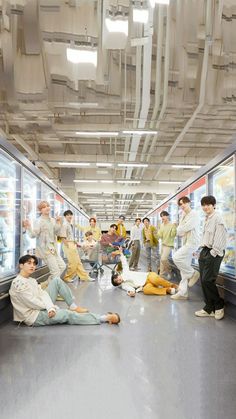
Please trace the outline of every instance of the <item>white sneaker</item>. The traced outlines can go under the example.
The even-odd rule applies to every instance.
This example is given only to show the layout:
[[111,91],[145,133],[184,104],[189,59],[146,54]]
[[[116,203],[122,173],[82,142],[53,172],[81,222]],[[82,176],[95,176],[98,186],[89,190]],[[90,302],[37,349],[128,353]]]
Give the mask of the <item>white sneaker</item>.
[[137,288],[136,289],[135,291],[136,293],[143,292],[143,287],[142,286]]
[[177,293],[175,295],[171,295],[171,296],[170,298],[174,300],[187,300],[188,298],[188,296],[182,296],[181,294]]
[[96,279],[89,276],[88,279],[89,282],[94,282]]
[[192,276],[188,281],[188,286],[191,287],[197,282],[200,276],[200,273],[198,271],[194,271],[193,275]]
[[217,320],[221,320],[224,316],[224,308],[217,310],[215,310],[215,319]]
[[171,288],[170,293],[171,295],[175,295],[176,293],[176,289],[175,288]]
[[214,312],[211,312],[210,314],[203,309],[200,310],[195,312],[195,315],[198,317],[215,317],[215,316]]

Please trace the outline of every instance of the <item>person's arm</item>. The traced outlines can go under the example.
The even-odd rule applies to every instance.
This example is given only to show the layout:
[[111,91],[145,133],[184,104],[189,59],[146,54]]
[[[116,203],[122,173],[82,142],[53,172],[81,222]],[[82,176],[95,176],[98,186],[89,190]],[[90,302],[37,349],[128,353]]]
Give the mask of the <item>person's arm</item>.
[[129,295],[131,297],[135,296],[135,288],[130,285],[125,283],[126,282],[122,282],[121,287],[125,292],[126,290],[127,295]]
[[120,248],[121,254],[120,259],[122,266],[122,270],[124,275],[128,273],[129,272],[130,272],[129,266],[126,258],[123,254],[121,249]]
[[50,310],[54,309],[54,305],[49,295],[46,291],[41,290],[42,294],[40,297],[34,294],[32,288],[27,284],[21,284],[18,288],[17,296],[19,300],[20,301],[28,308],[34,309],[37,310],[42,310],[46,309],[48,311],[52,311]]
[[177,227],[176,224],[173,223],[172,227],[170,231],[170,236],[171,238],[175,238],[176,236],[177,231]]
[[193,214],[186,223],[181,223],[177,228],[177,233],[179,236],[183,236],[186,233],[196,228],[197,227],[198,219],[196,214]]
[[215,257],[220,254],[222,254],[225,249],[226,245],[227,235],[227,231],[223,223],[218,223],[216,226],[212,248],[210,251],[211,255],[214,257]]
[[163,237],[163,231],[161,226],[157,232],[157,237],[158,239],[162,239]]
[[24,220],[23,222],[23,226],[30,237],[31,238],[37,238],[40,234],[41,230],[40,225],[40,219],[36,220],[33,226],[33,228],[29,220]]
[[76,227],[78,230],[85,232],[87,227],[83,226],[82,226],[79,224],[77,224]]
[[61,217],[57,217],[54,219],[52,219],[54,224],[54,231],[55,235],[60,236],[61,236],[62,228],[62,221]]

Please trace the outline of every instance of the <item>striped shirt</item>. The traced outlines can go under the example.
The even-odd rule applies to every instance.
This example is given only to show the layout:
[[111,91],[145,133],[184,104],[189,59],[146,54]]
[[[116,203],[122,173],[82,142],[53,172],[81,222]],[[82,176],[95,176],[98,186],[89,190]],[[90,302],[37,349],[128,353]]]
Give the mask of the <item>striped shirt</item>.
[[202,247],[207,247],[211,249],[210,253],[214,257],[218,256],[223,256],[226,245],[227,235],[227,231],[223,220],[220,214],[214,211],[212,215],[206,216],[201,244]]

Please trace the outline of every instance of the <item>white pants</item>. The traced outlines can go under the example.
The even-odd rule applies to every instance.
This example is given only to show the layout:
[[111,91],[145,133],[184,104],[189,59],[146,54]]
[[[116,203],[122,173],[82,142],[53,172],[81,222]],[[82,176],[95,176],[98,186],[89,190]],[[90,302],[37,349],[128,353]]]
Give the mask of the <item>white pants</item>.
[[194,270],[192,266],[191,266],[193,255],[194,250],[195,252],[195,248],[184,245],[179,249],[176,251],[173,257],[173,260],[175,264],[179,270],[181,275],[181,280],[179,284],[178,294],[187,297],[188,295],[188,281],[192,276],[194,272]]
[[55,278],[61,277],[60,276],[65,269],[66,267],[66,265],[62,258],[57,254],[50,254],[46,256],[45,255],[44,260],[48,267],[50,272],[50,275],[48,279],[49,281]]

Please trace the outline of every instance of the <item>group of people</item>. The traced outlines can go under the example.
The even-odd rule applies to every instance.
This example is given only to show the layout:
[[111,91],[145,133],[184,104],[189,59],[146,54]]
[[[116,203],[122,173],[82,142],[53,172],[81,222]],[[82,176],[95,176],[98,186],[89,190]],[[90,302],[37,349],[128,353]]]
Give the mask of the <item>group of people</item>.
[[[199,230],[200,226],[198,214],[191,209],[190,200],[186,195],[178,199],[178,205],[183,212],[178,225],[170,222],[168,211],[162,211],[160,215],[162,222],[159,229],[150,224],[150,220],[146,217],[142,220],[137,217],[131,230],[130,241],[132,253],[129,262],[123,253],[122,245],[126,236],[126,229],[124,225],[125,216],[120,216],[118,223],[111,224],[107,233],[101,235],[101,230],[97,227],[95,218],[91,218],[88,227],[76,226],[84,230],[85,238],[84,242],[79,245],[89,255],[99,245],[104,256],[115,263],[120,261],[121,269],[112,271],[111,280],[113,286],[123,288],[130,297],[134,297],[136,293],[141,291],[147,295],[164,295],[169,294],[173,300],[186,300],[188,296],[188,288],[194,285],[200,277],[205,304],[204,308],[194,313],[198,317],[213,317],[217,320],[224,318],[224,301],[219,295],[216,282],[226,245],[226,228],[222,218],[219,213],[215,211],[216,201],[213,196],[206,196],[201,199],[201,205],[206,216],[201,241],[199,237]],[[71,210],[64,211],[64,220],[60,217],[50,218],[50,203],[43,201],[37,206],[41,214],[32,228],[28,219],[23,222],[23,227],[30,237],[36,237],[37,241],[36,250],[39,257],[43,259],[49,269],[48,287],[44,289],[30,276],[36,268],[39,259],[34,255],[25,255],[19,259],[20,273],[12,282],[10,294],[14,310],[14,320],[37,326],[61,323],[76,324],[100,324],[106,322],[117,325],[120,321],[119,314],[110,312],[102,315],[89,313],[87,309],[77,305],[69,287],[66,283],[72,281],[76,274],[83,281],[95,280],[90,278],[83,266],[78,253],[77,244],[74,237],[73,214]],[[171,282],[171,269],[168,259],[173,248],[176,235],[182,238],[182,246],[173,253],[173,262],[179,270],[181,278],[179,285]],[[152,258],[152,249],[156,247],[159,240],[161,241],[161,254],[159,274],[151,270]],[[138,264],[142,242],[145,246],[148,264],[147,271],[139,272]],[[199,248],[199,244],[201,249],[199,259],[199,271],[193,269],[192,264],[193,253]],[[58,236],[61,239],[65,256],[68,262],[67,266],[58,252],[57,245]],[[68,306],[67,310],[61,309],[55,304],[58,294],[64,299]]]

